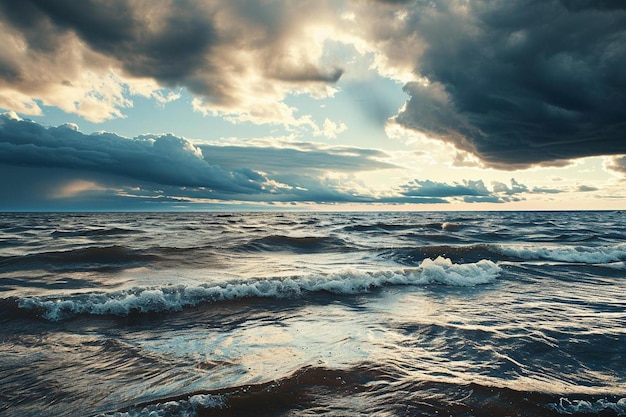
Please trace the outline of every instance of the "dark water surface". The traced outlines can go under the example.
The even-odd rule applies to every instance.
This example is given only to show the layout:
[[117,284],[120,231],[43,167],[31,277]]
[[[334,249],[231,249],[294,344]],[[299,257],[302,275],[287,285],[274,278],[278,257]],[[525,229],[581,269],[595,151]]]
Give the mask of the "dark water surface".
[[0,416],[369,416],[626,416],[626,215],[619,212],[549,212],[443,213],[105,213],[91,214],[0,214]]

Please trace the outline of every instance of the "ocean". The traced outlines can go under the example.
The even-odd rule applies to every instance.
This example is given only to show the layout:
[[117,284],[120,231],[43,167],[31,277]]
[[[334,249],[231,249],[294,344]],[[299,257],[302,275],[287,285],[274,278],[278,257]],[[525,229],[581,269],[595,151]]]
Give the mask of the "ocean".
[[5,416],[462,416],[626,416],[626,214],[619,212],[386,212],[340,213],[256,212],[236,213],[0,213],[0,415]]

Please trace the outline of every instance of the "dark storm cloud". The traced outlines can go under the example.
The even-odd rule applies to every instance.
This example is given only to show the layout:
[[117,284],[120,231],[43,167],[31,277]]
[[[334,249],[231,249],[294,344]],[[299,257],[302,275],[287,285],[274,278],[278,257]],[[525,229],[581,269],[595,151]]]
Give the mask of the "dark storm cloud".
[[[0,0],[0,7],[9,22],[24,29],[24,33],[28,36],[41,36],[37,38],[30,38],[29,47],[36,49],[41,46],[45,49],[58,47],[59,38],[54,36],[55,32],[59,34],[67,30],[75,30],[82,35],[87,42],[97,45],[104,46],[128,41],[134,38],[134,31],[138,22],[133,16],[132,10],[127,2],[112,0],[106,2],[89,0],[78,2],[63,0],[22,0],[18,2],[7,0]],[[44,42],[46,38],[40,35],[46,35],[48,43]]]
[[373,159],[386,156],[380,151],[341,147],[334,149],[315,149],[311,143],[304,150],[283,148],[196,146],[186,139],[170,135],[145,135],[130,139],[110,133],[86,135],[70,124],[56,127],[45,127],[33,122],[19,119],[12,113],[0,115],[0,165],[4,174],[13,171],[14,175],[6,174],[3,178],[19,177],[19,181],[4,183],[1,195],[17,197],[27,203],[34,199],[58,198],[62,196],[89,195],[115,195],[136,200],[141,198],[152,201],[167,199],[215,199],[253,201],[368,202],[376,199],[340,189],[322,178],[326,171],[346,173],[391,168],[395,166]]
[[208,164],[203,158],[199,150],[186,140],[169,135],[153,137],[143,137],[131,140],[109,133],[86,135],[78,131],[71,125],[47,128],[32,122],[12,119],[0,115],[0,163],[12,165],[87,170],[125,177],[167,185],[174,185],[184,187],[205,187],[221,191],[244,192],[255,192],[259,186],[257,182],[250,180],[247,175],[236,171],[228,172],[223,170],[218,166]]
[[626,9],[626,3],[622,0],[560,0],[562,4],[570,10],[575,11],[579,11],[587,9],[596,9],[600,10],[604,9],[608,10],[615,9]]
[[452,143],[460,149],[474,153],[487,165],[505,169],[517,169],[534,165],[564,165],[568,159],[596,155],[622,154],[626,152],[626,8],[621,1],[562,0],[478,1],[460,3],[452,0],[432,3],[418,2],[409,10],[404,37],[413,36],[421,42],[423,49],[412,56],[416,72],[428,78],[430,84],[410,83],[404,89],[411,97],[404,110],[396,117],[399,123]]
[[[168,86],[185,85],[205,92],[209,91],[208,86],[190,82],[190,77],[207,64],[205,56],[217,39],[210,16],[201,12],[193,1],[179,1],[177,7],[172,7],[167,16],[154,16],[157,7],[153,10],[136,7],[140,3],[123,0],[111,0],[107,1],[87,0],[78,2],[70,0],[0,0],[0,7],[9,22],[24,33],[28,41],[28,47],[34,51],[43,50],[55,52],[64,47],[64,35],[73,32],[93,50],[118,60],[125,71],[134,76],[151,77]],[[153,16],[146,19],[146,13]]]
[[4,46],[0,53],[0,88],[0,106],[26,114],[41,114],[41,104],[58,107],[97,122],[122,116],[120,109],[132,106],[131,95],[159,96],[158,88],[186,88],[197,100],[192,104],[195,110],[239,115],[254,114],[258,123],[294,123],[291,110],[281,102],[292,91],[313,93],[322,96],[330,94],[327,84],[338,82],[344,70],[335,64],[321,65],[320,49],[310,48],[311,42],[303,32],[307,22],[333,15],[331,5],[305,2],[261,2],[245,0],[222,1],[186,0],[80,0],[0,0],[0,40]]

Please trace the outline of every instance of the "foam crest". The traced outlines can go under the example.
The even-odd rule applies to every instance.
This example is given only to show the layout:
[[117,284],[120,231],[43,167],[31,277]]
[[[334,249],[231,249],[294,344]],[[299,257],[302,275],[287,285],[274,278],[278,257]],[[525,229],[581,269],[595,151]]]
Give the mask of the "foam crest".
[[608,246],[588,247],[584,246],[568,247],[558,246],[560,247],[541,246],[543,247],[536,246],[502,247],[501,252],[505,255],[515,257],[526,260],[546,260],[573,263],[580,263],[597,264],[626,261],[626,243],[613,246]]
[[143,313],[171,311],[179,311],[186,307],[204,303],[253,297],[266,298],[298,298],[308,293],[320,292],[324,291],[339,294],[357,294],[389,285],[413,285],[440,284],[458,286],[472,286],[494,282],[500,271],[500,267],[491,261],[487,260],[466,264],[454,264],[450,259],[439,257],[435,259],[425,259],[419,267],[380,271],[369,271],[347,270],[331,274],[324,274],[301,276],[279,279],[240,280],[217,285],[206,284],[190,285],[171,285],[153,288],[138,288],[108,293],[75,294],[58,299],[31,297],[18,300],[18,307],[25,309],[32,310],[48,320],[56,321],[82,314],[107,315],[127,315],[134,312]]
[[167,401],[169,402],[152,404],[139,408],[132,408],[126,411],[103,414],[100,414],[96,417],[188,417],[197,416],[199,410],[213,409],[225,407],[225,400],[223,396],[219,395],[201,394],[197,394],[186,399]]
[[619,416],[626,416],[626,398],[622,398],[614,402],[607,399],[600,399],[594,402],[586,400],[570,400],[567,398],[560,398],[559,403],[557,404],[550,404],[549,407],[561,414],[571,415],[574,414],[598,414],[606,410],[610,410],[614,412]]

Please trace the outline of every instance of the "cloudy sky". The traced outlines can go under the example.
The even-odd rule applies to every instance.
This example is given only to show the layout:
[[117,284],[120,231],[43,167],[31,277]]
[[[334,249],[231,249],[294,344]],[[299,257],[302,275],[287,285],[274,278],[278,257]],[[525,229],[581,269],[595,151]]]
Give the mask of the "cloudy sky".
[[443,0],[439,1],[363,0],[0,0],[0,210],[30,210],[325,209],[471,210],[548,209],[626,209],[626,2],[619,0]]

